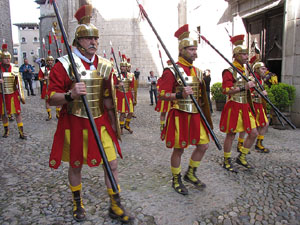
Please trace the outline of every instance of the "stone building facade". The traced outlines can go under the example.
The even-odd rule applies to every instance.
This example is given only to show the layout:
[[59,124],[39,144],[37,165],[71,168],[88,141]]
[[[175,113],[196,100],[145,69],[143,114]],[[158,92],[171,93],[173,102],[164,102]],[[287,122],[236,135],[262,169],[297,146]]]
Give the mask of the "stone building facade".
[[40,49],[39,34],[39,25],[36,23],[15,23],[17,24],[13,24],[18,27],[18,37],[20,45],[17,49],[19,49],[17,62],[18,66],[21,66],[24,62],[24,58],[27,58],[29,63],[35,67],[35,71],[38,72],[39,68],[39,66],[36,62],[36,60],[40,58],[39,49]]
[[1,47],[4,39],[6,44],[8,44],[8,50],[12,55],[13,49],[12,30],[11,26],[10,7],[9,0],[1,0],[0,3],[0,41]]

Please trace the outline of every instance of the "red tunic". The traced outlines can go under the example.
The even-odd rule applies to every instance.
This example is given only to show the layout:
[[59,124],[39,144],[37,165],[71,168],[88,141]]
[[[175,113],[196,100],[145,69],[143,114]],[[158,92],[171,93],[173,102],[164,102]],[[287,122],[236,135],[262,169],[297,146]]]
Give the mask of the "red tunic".
[[164,96],[163,95],[165,94],[164,91],[161,91],[160,85],[162,78],[163,77],[160,77],[157,82],[157,89],[159,94],[157,102],[155,109],[155,111],[160,112],[169,112],[169,111],[171,108],[171,101],[166,101],[159,98],[160,95]]
[[[128,106],[126,102],[124,92],[119,90],[117,87],[116,91],[117,103],[118,112],[121,113],[133,113],[133,98],[132,91],[134,91],[134,78],[133,76],[131,83],[130,81],[129,89],[126,93],[126,95],[129,105],[130,109],[128,109]],[[118,82],[118,80],[115,76],[114,83],[117,84]],[[126,77],[128,75],[121,74]]]
[[[14,93],[10,94],[5,94],[5,101],[7,114],[20,114],[21,112],[21,110],[20,99],[19,94],[17,89]],[[1,92],[0,101],[0,111],[2,115],[4,115],[3,100],[2,94]],[[10,65],[7,71],[3,68],[2,64],[0,64],[2,72],[11,72],[12,68],[12,66]],[[17,78],[16,80],[15,79],[17,85]],[[5,85],[4,82],[3,84]]]
[[[166,147],[171,148],[175,147],[178,148],[186,148],[190,145],[198,145],[200,141],[200,136],[205,138],[204,142],[199,144],[204,144],[209,142],[208,131],[199,113],[190,113],[171,108],[168,114],[166,125],[161,134],[161,139],[166,141]],[[169,93],[175,93],[176,87],[178,84],[173,74],[170,69],[166,69],[163,73],[159,88],[162,93],[163,90],[166,96]],[[189,77],[191,73],[189,67],[185,66],[178,62],[178,63],[184,70]],[[174,146],[177,142],[180,146]],[[195,73],[196,75],[196,70],[194,66]],[[179,127],[179,130],[176,129]]]
[[[86,159],[86,163],[91,167],[99,165],[102,159],[92,131],[90,123],[88,119],[75,116],[67,113],[67,103],[62,108],[58,122],[56,133],[55,132],[53,143],[49,161],[49,166],[56,169],[61,163],[64,147],[66,141],[65,137],[70,138],[69,143],[69,160],[71,167],[80,167],[84,162],[84,148],[87,152]],[[55,93],[64,93],[71,89],[72,83],[63,66],[60,62],[57,62],[51,70],[50,77],[50,81],[48,93],[50,97]],[[102,140],[100,129],[104,127],[111,138],[117,149],[120,156],[122,157],[121,150],[115,133],[109,121],[110,121],[107,110],[105,108],[102,116],[95,119],[95,123],[101,139]],[[105,90],[111,90],[111,74],[109,79],[104,81],[104,85],[105,93],[110,92]],[[82,62],[87,70],[90,65],[83,61]],[[98,58],[97,56],[94,62],[94,64],[97,69]],[[87,131],[87,136],[83,135],[85,131]],[[68,137],[66,133],[70,133]],[[83,143],[85,139],[87,143]]]
[[[254,116],[251,110],[249,103],[240,103],[233,101],[232,101],[229,96],[229,100],[226,103],[222,111],[221,116],[220,123],[219,128],[220,126],[220,131],[225,132],[223,133],[235,132],[238,124],[240,110],[242,114],[242,121],[244,129],[249,134],[254,127],[251,127],[251,119],[249,115],[249,113],[254,117]],[[232,73],[228,70],[224,70],[222,75],[223,83],[222,81],[222,86],[223,90],[229,89],[233,87],[235,82],[236,82],[234,78]]]
[[[41,96],[42,99],[45,99],[47,91],[47,82],[44,77],[45,77],[45,75],[41,69],[40,70],[38,76],[39,80],[43,80],[43,86]],[[45,68],[48,72],[48,76],[49,78],[50,71],[51,70],[47,67]],[[48,87],[49,85],[49,79],[48,81]]]
[[[264,105],[263,103],[258,103],[254,101],[253,103],[255,111],[256,118],[256,122],[257,126],[263,127],[267,125],[268,123],[268,121]],[[260,76],[255,72],[256,77],[260,83],[262,86],[263,84],[263,82]],[[255,94],[255,90],[253,88],[252,92],[253,96]],[[259,87],[258,89],[260,89]],[[263,99],[262,101],[264,101]]]

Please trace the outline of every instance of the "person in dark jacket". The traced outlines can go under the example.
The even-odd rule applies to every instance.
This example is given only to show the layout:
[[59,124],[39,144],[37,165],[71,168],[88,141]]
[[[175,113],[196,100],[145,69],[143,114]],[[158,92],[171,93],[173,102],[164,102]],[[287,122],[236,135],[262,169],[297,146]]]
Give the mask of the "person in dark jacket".
[[[25,88],[27,91],[28,96],[29,96],[31,91],[31,93],[32,96],[35,96],[32,85],[32,78],[34,70],[33,66],[28,63],[28,59],[25,58],[24,60],[24,64],[22,64],[19,70],[22,74],[23,79],[25,84]],[[29,84],[29,88],[28,86]],[[30,88],[30,91],[29,90]]]
[[212,105],[210,95],[210,88],[211,78],[210,73],[211,73],[210,69],[206,69],[204,75],[203,79],[204,79],[206,86],[206,90],[209,103],[211,113],[213,113]]

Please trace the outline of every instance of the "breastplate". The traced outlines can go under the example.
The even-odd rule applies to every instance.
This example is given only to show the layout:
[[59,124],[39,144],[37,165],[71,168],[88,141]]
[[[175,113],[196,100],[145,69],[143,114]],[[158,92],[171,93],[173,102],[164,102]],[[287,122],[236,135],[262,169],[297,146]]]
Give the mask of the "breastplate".
[[121,75],[121,79],[118,79],[123,82],[123,84],[124,90],[123,89],[120,85],[118,88],[118,90],[123,92],[124,91],[125,91],[126,94],[128,91],[129,91],[131,82],[132,82],[132,76],[130,76],[130,73],[127,73],[127,77],[124,77],[122,73]]
[[[87,90],[86,98],[91,112],[93,117],[96,118],[100,117],[103,113],[103,93],[104,89],[103,84],[104,79],[108,79],[110,74],[112,70],[112,66],[109,60],[98,57],[98,61],[97,70],[86,70],[79,57],[76,56],[75,62],[80,76],[80,81],[84,82],[86,86],[86,92]],[[83,102],[82,102],[81,98],[67,104],[67,109],[68,113],[79,117],[88,118]],[[69,74],[70,79],[72,76],[72,74]]]
[[[233,94],[230,95],[230,100],[240,103],[247,103],[247,90],[244,90],[244,91]],[[245,87],[245,86],[247,82],[240,76],[242,75],[237,74],[236,71],[231,71],[236,82],[233,85],[234,88],[240,87],[239,88]]]
[[[180,66],[178,66],[178,68],[182,75],[187,85],[188,86],[192,87],[194,99],[198,102],[199,98],[201,94],[200,84],[201,74],[199,70],[197,76],[188,76]],[[185,99],[178,99],[173,102],[173,108],[175,108],[181,111],[187,112],[190,113],[198,113],[198,111],[190,96]],[[178,92],[182,92],[184,87],[181,80],[178,75],[176,78],[178,85],[177,87],[176,85],[176,93]]]
[[[4,83],[4,94],[13,94],[17,89],[16,90],[15,77],[16,79],[15,75],[14,75],[10,72],[4,72],[2,73],[4,82],[3,85]],[[1,87],[0,89],[0,93],[2,93]]]

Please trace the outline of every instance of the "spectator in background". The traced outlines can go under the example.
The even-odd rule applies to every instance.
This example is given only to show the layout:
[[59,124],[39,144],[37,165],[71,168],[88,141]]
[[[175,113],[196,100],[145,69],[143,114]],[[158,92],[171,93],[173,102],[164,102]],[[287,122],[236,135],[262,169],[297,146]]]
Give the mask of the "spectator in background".
[[[24,64],[22,64],[19,70],[22,74],[23,79],[25,84],[25,88],[29,97],[31,91],[31,96],[35,96],[32,85],[32,78],[34,70],[33,66],[28,63],[28,59],[26,58],[24,58]],[[29,88],[28,86],[29,84]],[[30,88],[30,91],[29,90]]]
[[156,87],[157,83],[157,76],[154,76],[154,75],[153,71],[150,71],[150,76],[148,76],[148,82],[150,85],[149,89],[150,97],[151,104],[149,105],[153,105],[153,94],[155,98],[155,102],[157,105],[157,85]]
[[206,69],[204,73],[204,77],[203,78],[205,82],[206,88],[207,96],[209,103],[210,108],[210,112],[213,113],[211,100],[210,95],[210,86],[211,80],[210,73],[211,73],[210,69]]

